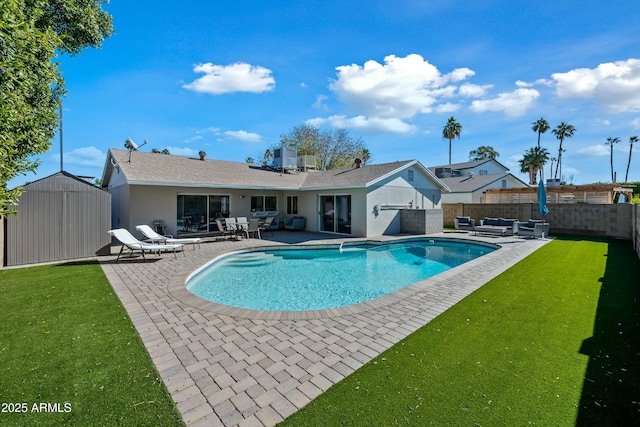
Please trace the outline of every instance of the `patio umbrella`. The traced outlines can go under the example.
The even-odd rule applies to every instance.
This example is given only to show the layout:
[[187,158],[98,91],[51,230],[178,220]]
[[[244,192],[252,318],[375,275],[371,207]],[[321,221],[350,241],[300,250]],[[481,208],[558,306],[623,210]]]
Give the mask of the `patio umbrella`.
[[[549,213],[549,211],[546,205],[547,199],[546,192],[542,178],[539,182],[538,193],[538,213],[542,216],[544,225],[544,219],[545,215]],[[543,229],[542,237],[544,240],[544,227]]]

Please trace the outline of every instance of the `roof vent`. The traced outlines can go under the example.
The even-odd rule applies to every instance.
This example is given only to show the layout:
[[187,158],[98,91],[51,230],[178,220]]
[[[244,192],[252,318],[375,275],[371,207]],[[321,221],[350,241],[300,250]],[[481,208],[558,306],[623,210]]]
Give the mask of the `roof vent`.
[[360,158],[356,158],[354,161],[355,165],[355,168],[360,168],[361,166],[362,160]]
[[200,160],[203,161],[204,161],[206,157],[206,153],[207,154],[205,151],[201,151],[199,152]]

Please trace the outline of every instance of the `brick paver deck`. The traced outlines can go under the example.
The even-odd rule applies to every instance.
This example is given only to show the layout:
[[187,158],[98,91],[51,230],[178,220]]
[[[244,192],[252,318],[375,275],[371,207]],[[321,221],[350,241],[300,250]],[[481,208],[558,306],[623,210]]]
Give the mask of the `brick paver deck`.
[[101,258],[102,267],[130,316],[187,425],[198,426],[273,426],[304,406],[317,396],[391,346],[424,325],[488,281],[545,244],[544,240],[527,240],[514,237],[482,236],[454,233],[441,233],[433,236],[486,241],[502,245],[499,250],[372,302],[334,310],[307,312],[262,312],[229,308],[200,300],[184,289],[185,280],[194,270],[221,254],[245,248],[272,245],[276,243],[338,244],[343,240],[320,234],[282,231],[265,240],[213,241],[203,243],[199,249],[186,248],[185,257],[166,253],[160,257],[149,256],[147,262],[142,262],[142,257],[126,258],[117,263],[114,256]]

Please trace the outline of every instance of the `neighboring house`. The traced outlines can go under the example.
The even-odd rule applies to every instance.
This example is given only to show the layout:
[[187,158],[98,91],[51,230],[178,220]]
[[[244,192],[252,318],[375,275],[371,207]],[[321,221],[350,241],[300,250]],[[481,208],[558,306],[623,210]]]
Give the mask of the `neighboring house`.
[[[0,249],[0,267],[68,260],[96,256],[110,253],[111,238],[106,234],[111,224],[111,195],[106,191],[81,178],[63,171],[24,185],[17,207],[12,207],[17,211],[17,215],[8,215],[5,219],[4,236],[6,240]],[[2,248],[5,253],[2,257]]]
[[446,204],[459,203],[482,203],[483,193],[494,188],[524,188],[529,187],[526,183],[509,173],[509,169],[494,159],[486,159],[486,160],[467,162],[441,166],[429,167],[429,170],[433,173],[450,188],[450,192],[443,194],[442,198],[442,202]]
[[371,165],[335,170],[300,172],[296,171],[282,172],[252,164],[217,160],[201,159],[144,152],[109,149],[102,178],[102,186],[112,194],[112,226],[133,230],[136,225],[163,221],[166,233],[175,235],[188,234],[204,234],[216,231],[215,218],[259,215],[300,216],[306,219],[305,230],[365,237],[400,233],[400,210],[406,208],[440,209],[441,205],[441,192],[449,189],[436,176],[416,160]]

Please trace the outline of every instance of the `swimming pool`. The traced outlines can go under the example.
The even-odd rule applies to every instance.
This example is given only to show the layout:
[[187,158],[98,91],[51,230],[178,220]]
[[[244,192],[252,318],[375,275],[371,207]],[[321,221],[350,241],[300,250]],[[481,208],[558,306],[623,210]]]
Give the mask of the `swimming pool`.
[[188,278],[186,288],[195,295],[205,300],[229,306],[254,310],[291,311],[321,310],[357,304],[386,295],[493,251],[498,247],[494,245],[457,241],[426,239],[417,239],[382,243],[370,243],[351,245],[298,246],[293,249],[289,246],[263,250],[254,250],[234,253],[217,258]]

